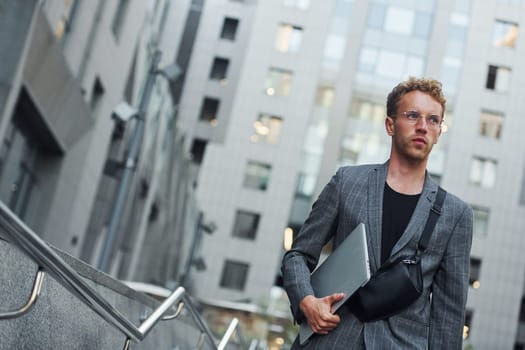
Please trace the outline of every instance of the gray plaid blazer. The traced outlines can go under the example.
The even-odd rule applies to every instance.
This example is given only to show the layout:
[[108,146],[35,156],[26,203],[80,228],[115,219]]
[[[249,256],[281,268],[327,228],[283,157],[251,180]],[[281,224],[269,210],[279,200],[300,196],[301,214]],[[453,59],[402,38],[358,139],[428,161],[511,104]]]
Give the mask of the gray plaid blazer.
[[[302,347],[295,341],[293,349],[404,349],[459,350],[462,346],[462,335],[468,288],[473,215],[470,207],[456,196],[448,193],[428,247],[421,258],[424,283],[424,291],[421,297],[404,311],[385,320],[362,323],[344,305],[338,312],[342,320],[339,326],[327,335],[315,335]],[[380,165],[365,165],[340,168],[323,190],[313,205],[310,214],[296,238],[291,249],[283,257],[282,269],[284,285],[290,300],[292,312],[296,320],[300,321],[304,319],[298,304],[306,295],[314,294],[310,282],[310,274],[317,264],[323,246],[332,238],[336,248],[361,221],[366,226],[371,272],[375,272],[380,267],[381,251],[382,202],[388,167],[388,162]],[[393,249],[389,259],[394,259],[414,252],[438,189],[438,184],[427,174],[420,199],[405,231]]]

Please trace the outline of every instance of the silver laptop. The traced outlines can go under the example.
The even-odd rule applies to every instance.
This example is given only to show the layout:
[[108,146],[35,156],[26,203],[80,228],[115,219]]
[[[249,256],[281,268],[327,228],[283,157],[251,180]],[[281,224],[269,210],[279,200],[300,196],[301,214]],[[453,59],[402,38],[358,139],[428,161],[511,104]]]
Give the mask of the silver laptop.
[[[340,301],[334,304],[332,308],[332,312],[337,311],[357,289],[367,283],[371,276],[369,264],[369,258],[366,238],[365,225],[361,222],[351,233],[325,260],[325,261],[314,270],[311,276],[311,282],[316,297],[323,297],[335,293],[344,293],[345,297]],[[301,324],[299,334],[300,345],[304,345],[313,334],[312,330],[306,321]]]

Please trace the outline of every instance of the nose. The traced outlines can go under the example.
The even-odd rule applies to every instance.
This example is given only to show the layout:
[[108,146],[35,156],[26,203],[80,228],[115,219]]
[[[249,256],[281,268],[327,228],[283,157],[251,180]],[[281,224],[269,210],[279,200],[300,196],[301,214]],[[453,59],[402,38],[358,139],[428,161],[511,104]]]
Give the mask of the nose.
[[415,126],[416,124],[417,129],[422,129],[426,131],[428,127],[428,123],[429,124],[426,117],[422,116],[420,116],[417,120]]

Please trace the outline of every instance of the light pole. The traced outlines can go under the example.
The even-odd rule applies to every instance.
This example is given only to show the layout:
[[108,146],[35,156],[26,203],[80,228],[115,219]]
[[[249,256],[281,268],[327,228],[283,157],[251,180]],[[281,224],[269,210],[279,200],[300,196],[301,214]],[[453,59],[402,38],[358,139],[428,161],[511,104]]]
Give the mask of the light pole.
[[136,118],[135,128],[129,142],[126,158],[123,163],[123,167],[118,185],[115,199],[110,214],[108,226],[103,242],[101,255],[99,257],[98,268],[105,272],[109,272],[113,250],[119,227],[130,188],[131,182],[137,163],[145,130],[145,118],[151,95],[157,74],[161,74],[169,79],[173,79],[180,74],[180,69],[175,65],[170,65],[167,70],[159,70],[158,66],[161,56],[161,52],[157,49],[153,55],[146,82],[137,113],[134,117]]

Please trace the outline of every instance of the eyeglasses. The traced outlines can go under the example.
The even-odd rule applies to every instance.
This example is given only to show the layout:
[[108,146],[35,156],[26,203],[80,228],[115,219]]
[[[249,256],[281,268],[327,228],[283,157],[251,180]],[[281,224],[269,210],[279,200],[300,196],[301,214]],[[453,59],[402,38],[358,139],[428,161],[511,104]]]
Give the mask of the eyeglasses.
[[442,123],[442,119],[440,116],[436,115],[428,115],[424,116],[420,113],[417,111],[404,111],[406,112],[402,112],[398,115],[393,116],[391,117],[396,117],[400,115],[404,117],[404,118],[409,124],[414,125],[422,118],[424,118],[428,126],[434,129],[440,129]]

